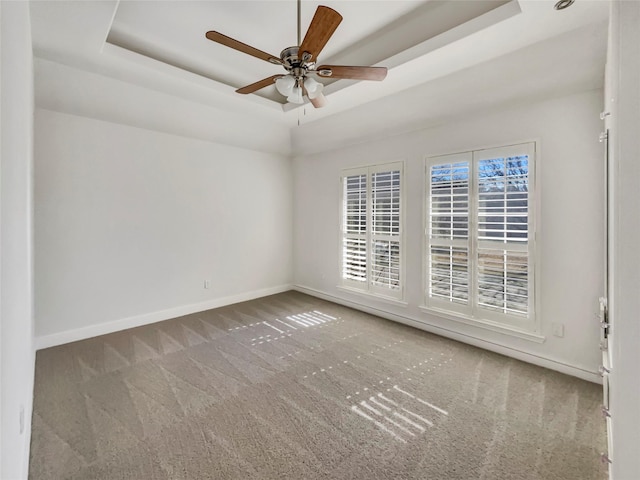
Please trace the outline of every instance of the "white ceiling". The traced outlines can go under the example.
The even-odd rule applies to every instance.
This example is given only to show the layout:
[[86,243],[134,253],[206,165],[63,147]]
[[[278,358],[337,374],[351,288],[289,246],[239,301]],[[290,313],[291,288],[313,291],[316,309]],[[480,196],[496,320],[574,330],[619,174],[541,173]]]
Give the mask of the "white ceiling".
[[[237,88],[275,74],[284,72],[281,68],[205,39],[204,33],[209,30],[216,30],[278,57],[283,48],[297,44],[296,1],[264,2],[165,2],[160,4],[143,1],[129,1],[119,3],[107,40],[110,43],[201,75]],[[329,58],[383,27],[389,22],[415,8],[418,3],[405,1],[389,2],[372,3],[367,9],[366,21],[362,21],[357,1],[338,6],[347,17],[323,52],[322,58]],[[301,6],[301,25],[309,25],[317,3],[305,1]],[[272,98],[277,101],[282,100],[280,96]]]
[[[573,6],[561,12],[553,9],[554,0],[439,0],[407,1],[331,0],[322,2],[303,0],[301,10],[303,36],[318,4],[328,5],[341,13],[344,19],[320,56],[321,63],[383,65],[390,68],[385,82],[337,81],[326,88],[329,105],[321,110],[285,104],[272,86],[256,95],[238,95],[234,89],[281,72],[281,68],[207,40],[204,32],[213,29],[277,56],[283,48],[296,44],[296,4],[295,0],[227,1],[109,1],[31,1],[33,48],[36,57],[208,105],[215,105],[238,114],[248,113],[284,125],[310,124],[335,117],[358,118],[357,111],[369,114],[377,107],[388,110],[396,99],[405,106],[407,93],[435,99],[442,88],[457,104],[476,108],[478,91],[495,102],[513,99],[513,90],[504,79],[507,74],[526,84],[529,95],[564,89],[570,84],[595,85],[603,79],[606,22],[609,8],[607,0],[577,0]],[[482,77],[468,76],[469,69],[493,62],[493,67],[482,70]],[[36,79],[36,89],[46,90],[46,79]]]
[[[216,30],[278,57],[284,48],[297,44],[297,5],[294,0],[285,1],[223,2],[163,2],[135,1],[119,2],[107,39],[108,43],[237,88],[285,71],[281,68],[205,39],[204,33],[209,30]],[[330,0],[322,2],[340,12],[344,19],[320,56],[321,63],[334,63],[368,65],[389,61],[393,56],[446,31],[472,20],[505,4],[509,0],[458,0],[454,3],[437,1],[342,1]],[[301,5],[301,37],[305,32],[320,1],[303,1]],[[282,104],[287,102],[272,86],[256,92],[261,96]]]

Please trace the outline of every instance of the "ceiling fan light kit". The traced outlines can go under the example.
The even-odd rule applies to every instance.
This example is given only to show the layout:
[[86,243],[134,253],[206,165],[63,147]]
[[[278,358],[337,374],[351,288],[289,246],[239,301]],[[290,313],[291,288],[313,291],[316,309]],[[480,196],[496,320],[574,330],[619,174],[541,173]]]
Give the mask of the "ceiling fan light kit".
[[281,95],[286,96],[290,95],[296,83],[296,79],[290,75],[283,75],[275,80],[276,89]]
[[317,81],[311,77],[306,77],[304,80],[304,85],[307,95],[309,99],[314,99],[318,97],[322,93],[324,86],[323,84]]
[[327,6],[318,6],[304,39],[300,43],[300,0],[298,0],[298,46],[287,47],[281,53],[279,58],[215,31],[206,32],[206,38],[215,42],[274,64],[283,66],[288,73],[281,75],[274,75],[236,90],[237,93],[244,94],[253,93],[274,83],[278,92],[287,98],[288,103],[303,104],[305,94],[316,109],[326,105],[326,99],[323,94],[324,85],[316,80],[314,76],[325,78],[382,81],[386,76],[388,70],[384,67],[374,67],[327,65],[316,66],[316,59],[342,20],[342,15]]
[[302,91],[302,87],[295,86],[292,90],[291,94],[287,96],[287,101],[291,103],[298,104],[303,104],[304,102]]

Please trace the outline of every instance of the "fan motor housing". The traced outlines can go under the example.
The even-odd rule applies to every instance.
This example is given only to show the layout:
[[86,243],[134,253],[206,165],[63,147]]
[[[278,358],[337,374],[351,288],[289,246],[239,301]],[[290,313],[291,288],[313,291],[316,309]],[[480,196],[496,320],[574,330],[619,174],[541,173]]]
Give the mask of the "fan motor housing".
[[280,57],[283,62],[285,68],[288,70],[301,66],[302,62],[298,56],[299,48],[298,46],[286,47],[281,53]]

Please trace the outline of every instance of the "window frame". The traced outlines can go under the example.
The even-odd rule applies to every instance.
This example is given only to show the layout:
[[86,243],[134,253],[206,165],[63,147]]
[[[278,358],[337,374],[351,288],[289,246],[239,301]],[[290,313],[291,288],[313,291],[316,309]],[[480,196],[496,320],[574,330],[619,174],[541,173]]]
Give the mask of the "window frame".
[[[370,165],[345,169],[341,170],[340,180],[339,253],[339,282],[338,287],[360,294],[370,295],[382,300],[403,304],[405,288],[405,243],[404,239],[405,195],[404,160]],[[389,172],[392,171],[400,171],[399,216],[399,225],[397,237],[393,235],[373,234],[372,176],[376,173]],[[366,174],[366,230],[364,235],[346,234],[345,229],[345,190],[344,185],[345,177]],[[399,289],[394,289],[374,285],[372,281],[373,261],[374,252],[372,246],[375,236],[383,241],[399,241]],[[365,239],[366,251],[366,281],[362,282],[343,278],[345,237]]]
[[[538,287],[537,283],[539,266],[537,251],[538,205],[538,179],[539,147],[537,141],[526,141],[508,145],[482,148],[449,154],[429,155],[424,158],[423,201],[423,257],[422,262],[423,284],[423,304],[421,310],[468,324],[478,326],[540,342],[545,339],[540,335]],[[526,316],[499,312],[478,306],[478,250],[482,244],[486,245],[492,241],[479,240],[478,227],[478,210],[479,186],[478,163],[482,160],[519,155],[528,154],[528,195],[527,199],[528,231],[526,250],[528,257],[528,312]],[[468,272],[469,279],[468,304],[457,304],[452,301],[430,297],[430,254],[433,243],[430,237],[431,191],[431,167],[435,165],[460,162],[469,160],[468,231],[467,245],[468,251]],[[511,246],[516,242],[502,242],[498,245]],[[499,248],[504,251],[510,248]]]

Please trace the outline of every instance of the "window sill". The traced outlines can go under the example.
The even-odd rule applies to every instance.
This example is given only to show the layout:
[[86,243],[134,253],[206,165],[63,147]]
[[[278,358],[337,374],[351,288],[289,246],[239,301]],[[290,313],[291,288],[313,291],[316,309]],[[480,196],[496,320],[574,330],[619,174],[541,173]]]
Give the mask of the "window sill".
[[537,333],[532,332],[506,325],[500,324],[487,320],[477,319],[464,315],[441,309],[424,306],[420,306],[419,309],[424,312],[461,323],[493,331],[507,335],[538,343],[545,343],[546,337]]
[[342,285],[335,286],[340,290],[367,298],[398,306],[403,307],[407,307],[409,303],[396,298],[368,292],[354,288],[349,287]]

